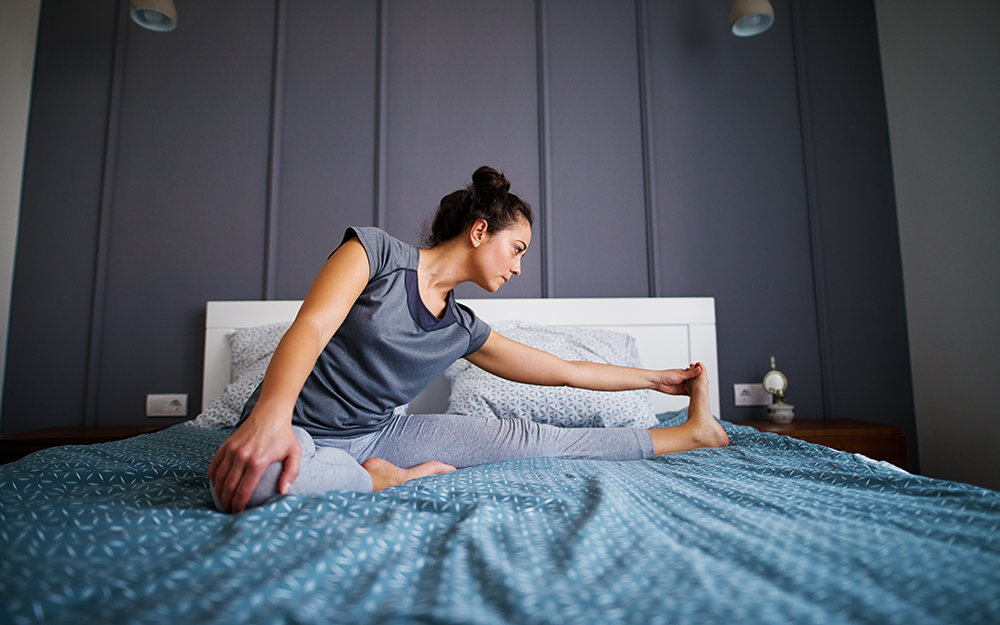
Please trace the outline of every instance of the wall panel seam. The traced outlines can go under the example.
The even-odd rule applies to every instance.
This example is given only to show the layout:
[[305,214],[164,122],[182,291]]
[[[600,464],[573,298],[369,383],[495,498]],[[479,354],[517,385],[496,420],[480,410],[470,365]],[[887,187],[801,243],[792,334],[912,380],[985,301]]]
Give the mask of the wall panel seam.
[[659,257],[657,207],[655,177],[655,163],[653,125],[653,108],[651,82],[651,71],[649,67],[649,39],[643,0],[635,0],[640,114],[642,140],[647,259],[648,283],[648,293],[651,298],[659,295],[659,283],[658,279]]
[[386,204],[387,184],[386,176],[387,162],[388,80],[388,39],[389,33],[388,0],[379,0],[377,7],[375,116],[374,178],[373,224],[384,230],[387,226]]
[[833,418],[837,416],[832,391],[834,383],[828,310],[822,238],[821,215],[813,139],[804,43],[804,27],[801,14],[796,0],[791,0],[789,4],[793,41],[793,57],[795,69],[801,134],[803,167],[805,177],[807,214],[809,226],[818,339],[821,373],[820,379],[824,418]]
[[548,70],[549,58],[547,12],[549,3],[545,0],[536,0],[536,47],[538,106],[539,168],[539,198],[538,225],[540,246],[541,298],[554,297],[553,271],[554,263],[554,249],[552,235],[552,196],[551,111],[549,74]]
[[109,97],[98,222],[97,245],[94,273],[83,420],[85,426],[97,426],[98,398],[104,323],[106,304],[110,247],[110,231],[120,125],[122,92],[128,24],[128,0],[119,0],[115,31],[111,81]]
[[278,233],[278,218],[280,199],[280,186],[285,57],[287,6],[284,0],[276,0],[273,48],[268,165],[267,192],[265,211],[265,265],[263,287],[263,299],[268,300],[275,299],[276,288]]

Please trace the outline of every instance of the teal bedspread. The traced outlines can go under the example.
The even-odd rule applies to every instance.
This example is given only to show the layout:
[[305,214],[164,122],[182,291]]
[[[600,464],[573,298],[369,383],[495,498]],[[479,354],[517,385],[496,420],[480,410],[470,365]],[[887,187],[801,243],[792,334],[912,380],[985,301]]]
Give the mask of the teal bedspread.
[[[417,480],[375,494],[335,493],[314,497],[290,496],[234,517],[212,510],[205,470],[226,433],[179,427],[121,442],[49,449],[0,469],[0,623],[900,623],[1000,623],[1000,494],[966,485],[918,477],[847,454],[727,423],[732,445],[722,450],[700,450],[633,462],[569,461],[544,458],[495,464]],[[664,416],[669,425],[685,418],[676,414]]]

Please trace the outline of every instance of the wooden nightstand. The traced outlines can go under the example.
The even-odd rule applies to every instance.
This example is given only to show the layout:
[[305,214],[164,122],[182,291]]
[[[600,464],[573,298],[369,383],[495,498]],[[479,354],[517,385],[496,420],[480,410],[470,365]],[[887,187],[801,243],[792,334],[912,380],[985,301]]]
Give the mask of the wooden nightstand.
[[839,450],[854,453],[859,453],[873,459],[887,461],[903,469],[908,469],[908,458],[905,434],[902,427],[850,419],[796,419],[787,424],[779,424],[768,421],[749,421],[733,422],[738,425],[747,425],[763,432],[771,432],[789,436],[809,442],[827,446]]
[[142,434],[163,430],[170,425],[148,425],[144,426],[104,426],[82,427],[56,427],[0,436],[0,465],[18,460],[31,453],[54,446],[77,444],[93,444],[120,440]]

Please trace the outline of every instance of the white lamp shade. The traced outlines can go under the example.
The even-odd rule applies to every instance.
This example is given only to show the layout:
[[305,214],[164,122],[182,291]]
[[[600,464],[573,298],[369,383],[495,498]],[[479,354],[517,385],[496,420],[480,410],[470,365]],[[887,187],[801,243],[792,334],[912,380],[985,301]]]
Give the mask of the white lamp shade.
[[731,11],[730,20],[731,29],[733,34],[740,37],[747,37],[759,34],[770,28],[774,21],[774,12],[769,0],[734,0]]
[[159,32],[165,32],[175,30],[177,23],[177,15],[173,0],[130,0],[130,14],[133,20],[142,27]]

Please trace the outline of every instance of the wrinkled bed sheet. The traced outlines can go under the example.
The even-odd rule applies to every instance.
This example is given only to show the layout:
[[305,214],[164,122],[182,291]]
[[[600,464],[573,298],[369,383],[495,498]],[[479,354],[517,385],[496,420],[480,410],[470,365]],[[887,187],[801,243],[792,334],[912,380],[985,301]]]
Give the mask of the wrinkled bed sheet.
[[[332,493],[320,497],[290,496],[234,517],[213,510],[205,471],[227,432],[178,427],[120,442],[48,449],[0,469],[0,623],[721,623],[1000,623],[1000,494],[962,484],[922,478],[845,453],[727,423],[732,445],[722,450],[700,450],[633,462],[571,461],[542,458],[489,465],[418,480],[374,494]],[[666,426],[684,421],[684,412],[660,416]]]

